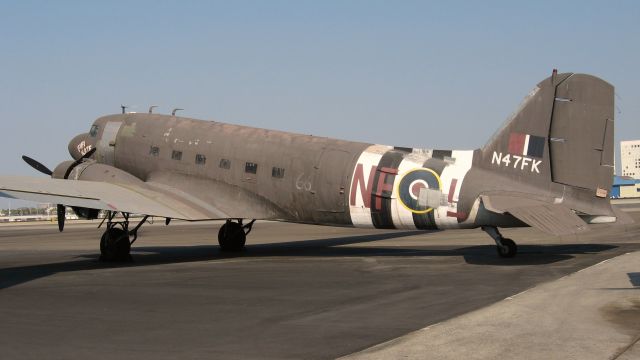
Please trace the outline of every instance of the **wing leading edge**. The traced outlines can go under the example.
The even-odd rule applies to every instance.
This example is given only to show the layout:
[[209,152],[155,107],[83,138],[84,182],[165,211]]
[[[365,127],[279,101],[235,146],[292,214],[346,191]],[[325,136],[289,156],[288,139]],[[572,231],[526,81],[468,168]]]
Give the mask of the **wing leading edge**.
[[194,221],[199,220],[224,219],[229,218],[225,212],[212,206],[196,204],[185,197],[167,190],[148,185],[143,186],[116,184],[104,182],[12,176],[0,176],[0,197],[14,198],[31,201],[61,204],[72,206],[123,212]]

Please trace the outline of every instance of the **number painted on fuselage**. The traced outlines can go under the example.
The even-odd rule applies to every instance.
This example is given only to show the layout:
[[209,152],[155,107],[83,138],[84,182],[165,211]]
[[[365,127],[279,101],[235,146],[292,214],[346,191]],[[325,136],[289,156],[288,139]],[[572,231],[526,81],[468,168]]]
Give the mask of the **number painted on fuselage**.
[[312,185],[310,176],[305,177],[305,173],[301,173],[296,179],[295,185],[297,190],[306,191],[311,191]]

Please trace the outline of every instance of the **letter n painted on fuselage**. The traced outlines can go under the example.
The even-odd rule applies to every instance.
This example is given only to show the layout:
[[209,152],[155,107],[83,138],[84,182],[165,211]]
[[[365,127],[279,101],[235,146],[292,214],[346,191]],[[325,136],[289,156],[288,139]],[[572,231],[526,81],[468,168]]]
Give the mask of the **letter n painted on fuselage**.
[[350,195],[350,206],[357,206],[356,200],[359,189],[360,194],[365,208],[370,208],[371,196],[373,182],[377,166],[373,165],[371,167],[368,175],[365,179],[364,171],[362,163],[358,163],[354,172],[351,188]]
[[371,210],[372,202],[372,194],[375,190],[376,173],[378,172],[380,161],[384,154],[392,149],[392,147],[379,145],[371,145],[364,151],[360,155],[353,168],[351,179],[351,183],[349,188],[350,192],[348,196],[350,217],[353,225],[359,227],[374,227]]

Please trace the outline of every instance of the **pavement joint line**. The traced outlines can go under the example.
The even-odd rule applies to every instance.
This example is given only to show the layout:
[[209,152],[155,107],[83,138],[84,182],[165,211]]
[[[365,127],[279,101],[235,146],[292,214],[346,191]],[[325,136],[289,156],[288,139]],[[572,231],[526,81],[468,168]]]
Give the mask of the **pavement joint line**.
[[640,341],[640,335],[638,335],[632,342],[623,348],[616,354],[610,359],[615,360],[617,359],[629,350]]
[[576,274],[584,271],[601,265],[611,260],[612,259],[620,257],[625,255],[627,254],[623,254],[612,258],[606,259],[588,267],[581,269],[571,274],[569,274],[563,277],[568,277],[574,274]]
[[530,289],[527,289],[516,294],[511,296],[509,296],[502,300],[511,300],[529,291],[532,288],[528,288]]

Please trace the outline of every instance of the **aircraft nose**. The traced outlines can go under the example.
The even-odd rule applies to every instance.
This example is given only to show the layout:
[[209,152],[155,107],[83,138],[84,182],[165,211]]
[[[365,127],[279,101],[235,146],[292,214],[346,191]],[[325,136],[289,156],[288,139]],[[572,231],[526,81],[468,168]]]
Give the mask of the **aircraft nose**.
[[69,152],[71,156],[74,160],[78,160],[89,151],[95,147],[95,144],[91,141],[88,133],[84,133],[74,137],[69,143],[68,148]]

